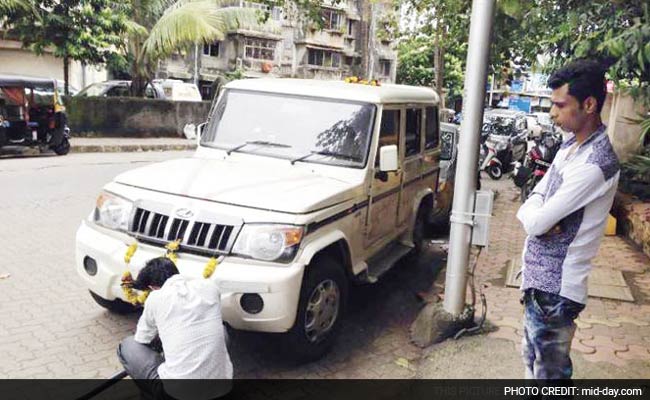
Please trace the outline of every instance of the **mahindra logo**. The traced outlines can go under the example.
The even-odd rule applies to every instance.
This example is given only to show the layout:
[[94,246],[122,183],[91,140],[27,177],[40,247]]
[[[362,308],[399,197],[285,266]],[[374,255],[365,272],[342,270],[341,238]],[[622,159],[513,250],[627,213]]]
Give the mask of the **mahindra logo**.
[[192,211],[186,208],[181,208],[176,211],[176,215],[182,218],[191,218],[194,214]]

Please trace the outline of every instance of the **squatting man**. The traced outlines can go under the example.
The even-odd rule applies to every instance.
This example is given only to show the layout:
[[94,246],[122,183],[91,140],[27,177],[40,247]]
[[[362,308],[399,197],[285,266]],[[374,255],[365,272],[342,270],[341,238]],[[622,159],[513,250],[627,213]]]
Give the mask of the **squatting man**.
[[[177,399],[210,399],[225,395],[231,388],[230,380],[233,376],[233,368],[226,346],[226,334],[221,315],[220,292],[215,282],[207,279],[189,279],[181,275],[173,262],[169,258],[162,257],[149,260],[133,282],[126,283],[138,290],[151,290],[138,323],[135,335],[125,338],[118,347],[118,356],[128,375],[134,379],[144,398],[166,398],[170,396]],[[161,343],[164,356],[156,348],[157,337]]]

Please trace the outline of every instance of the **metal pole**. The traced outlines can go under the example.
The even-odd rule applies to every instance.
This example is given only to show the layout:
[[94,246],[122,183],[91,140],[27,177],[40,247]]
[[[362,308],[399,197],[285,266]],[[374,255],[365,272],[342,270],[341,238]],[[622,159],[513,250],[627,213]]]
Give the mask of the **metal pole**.
[[461,124],[458,157],[451,222],[450,238],[444,301],[444,310],[452,315],[459,316],[463,311],[465,304],[467,272],[473,220],[470,214],[473,212],[478,168],[478,152],[480,128],[482,124],[488,59],[495,0],[474,0],[472,5],[465,85],[465,97],[463,103],[463,120]]
[[492,107],[493,99],[494,88],[495,78],[494,74],[492,74],[491,77],[490,91],[489,102],[488,106],[491,108]]
[[198,66],[199,48],[198,43],[195,44],[194,53],[194,76],[193,81],[194,79],[194,84],[198,86],[199,76]]

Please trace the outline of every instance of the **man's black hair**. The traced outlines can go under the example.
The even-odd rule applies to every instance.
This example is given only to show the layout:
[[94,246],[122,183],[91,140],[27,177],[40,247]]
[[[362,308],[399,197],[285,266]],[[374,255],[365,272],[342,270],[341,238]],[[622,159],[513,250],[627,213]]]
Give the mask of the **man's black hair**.
[[140,290],[146,289],[150,286],[162,287],[166,280],[180,272],[172,261],[165,257],[158,257],[148,261],[145,266],[138,274],[137,278],[133,284],[133,288]]
[[606,96],[605,72],[606,66],[599,61],[586,59],[579,59],[565,65],[553,73],[548,80],[548,86],[552,89],[556,89],[568,83],[568,93],[579,101],[581,105],[586,98],[593,96],[597,101],[597,113],[601,112]]

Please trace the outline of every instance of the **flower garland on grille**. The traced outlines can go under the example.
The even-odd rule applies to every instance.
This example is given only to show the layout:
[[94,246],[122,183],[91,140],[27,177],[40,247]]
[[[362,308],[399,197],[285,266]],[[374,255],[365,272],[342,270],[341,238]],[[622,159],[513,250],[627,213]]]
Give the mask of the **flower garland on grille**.
[[[121,287],[126,300],[133,305],[143,305],[151,291],[149,289],[143,290],[134,290],[133,285],[134,281],[131,273],[129,270],[131,260],[137,249],[137,243],[134,243],[127,247],[124,259],[127,269],[123,274],[121,280]],[[175,264],[178,262],[178,256],[177,252],[180,248],[180,239],[177,240],[170,242],[165,246],[166,250],[165,257],[169,259]],[[214,256],[207,261],[202,273],[203,278],[207,279],[210,278],[216,269],[218,262],[217,258]]]

